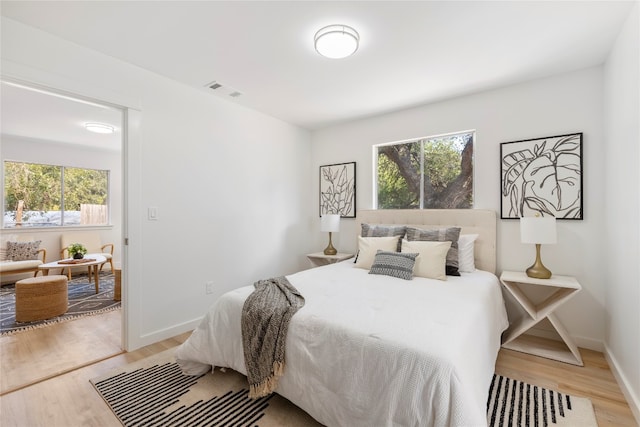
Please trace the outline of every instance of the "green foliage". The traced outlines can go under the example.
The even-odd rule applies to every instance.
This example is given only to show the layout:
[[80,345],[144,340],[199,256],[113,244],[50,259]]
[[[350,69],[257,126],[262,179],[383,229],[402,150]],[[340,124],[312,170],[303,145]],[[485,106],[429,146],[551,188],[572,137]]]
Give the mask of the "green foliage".
[[[392,161],[387,155],[382,154],[378,156],[378,165],[377,169],[378,207],[382,209],[406,209],[419,208],[420,194],[410,190],[406,180],[402,175],[398,164]],[[419,165],[420,143],[411,143],[396,147],[400,150],[407,150],[412,159],[411,163],[414,168],[419,169]]]
[[424,173],[426,178],[434,189],[443,189],[459,175],[461,170],[461,150],[459,152],[454,140],[450,138],[442,138],[426,140],[424,146]]
[[65,210],[70,211],[80,211],[80,204],[88,204],[105,205],[107,202],[107,185],[108,175],[106,171],[75,168],[64,168],[65,197]]
[[40,211],[59,210],[61,202],[61,168],[56,166],[13,162],[5,162],[5,211],[16,211],[19,200],[24,200],[24,211]]
[[14,217],[20,200],[24,201],[24,212],[23,221],[28,222],[30,212],[60,211],[62,207],[62,182],[64,173],[64,211],[80,211],[80,204],[87,204],[106,205],[108,193],[108,172],[106,171],[77,168],[65,168],[58,166],[6,161],[4,165],[4,174],[5,182],[4,189],[5,211]]
[[85,255],[88,251],[85,246],[79,243],[73,243],[67,247],[69,253],[72,257],[76,254],[81,253],[79,254]]

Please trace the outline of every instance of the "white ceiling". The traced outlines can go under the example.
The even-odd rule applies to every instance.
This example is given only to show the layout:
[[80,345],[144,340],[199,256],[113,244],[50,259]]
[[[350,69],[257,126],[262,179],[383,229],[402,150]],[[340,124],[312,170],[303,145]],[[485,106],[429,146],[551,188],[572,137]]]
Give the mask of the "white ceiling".
[[[228,99],[308,129],[316,129],[342,122],[398,110],[443,99],[597,65],[603,63],[634,1],[296,1],[192,1],[2,1],[2,15],[205,91],[204,85],[214,80],[241,92],[241,97]],[[334,23],[351,25],[361,34],[361,46],[354,56],[341,60],[329,60],[318,55],[313,48],[313,34],[323,26]]]
[[[2,134],[31,139],[37,142],[55,142],[65,144],[74,144],[101,150],[120,151],[122,146],[122,111],[109,107],[36,90],[27,89],[20,86],[16,86],[5,81],[0,88],[2,118],[1,116]],[[86,130],[85,123],[97,123],[113,125],[115,131],[111,134],[98,134]]]

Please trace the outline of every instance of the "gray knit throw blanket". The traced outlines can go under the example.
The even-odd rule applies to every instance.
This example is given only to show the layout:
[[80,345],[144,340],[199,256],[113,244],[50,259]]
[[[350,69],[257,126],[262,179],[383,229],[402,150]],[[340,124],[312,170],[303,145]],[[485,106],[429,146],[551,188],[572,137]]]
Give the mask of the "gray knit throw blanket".
[[254,291],[246,300],[243,306],[241,321],[241,325],[244,355],[248,381],[250,387],[249,398],[258,398],[268,395],[276,389],[279,377],[283,375],[285,364],[285,342],[290,320],[295,313],[304,305],[305,301],[297,289],[283,276],[256,282]]

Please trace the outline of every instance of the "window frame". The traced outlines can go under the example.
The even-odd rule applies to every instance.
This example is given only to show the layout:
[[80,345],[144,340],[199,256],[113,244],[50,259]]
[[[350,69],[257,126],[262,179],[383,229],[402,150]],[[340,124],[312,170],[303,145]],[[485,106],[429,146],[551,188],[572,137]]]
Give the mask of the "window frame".
[[[111,227],[111,171],[108,169],[100,169],[77,166],[69,166],[31,161],[4,159],[2,162],[2,186],[3,190],[2,213],[2,219],[1,230],[9,230],[12,232],[24,230],[47,230],[77,228],[98,228]],[[29,164],[55,167],[60,169],[60,224],[43,226],[35,225],[24,225],[18,226],[14,224],[12,227],[8,227],[5,221],[5,216],[6,212],[11,212],[6,209],[6,196],[5,192],[6,164],[11,163]],[[65,169],[79,169],[84,170],[97,171],[106,173],[106,222],[99,224],[65,224],[64,214],[65,210]]]

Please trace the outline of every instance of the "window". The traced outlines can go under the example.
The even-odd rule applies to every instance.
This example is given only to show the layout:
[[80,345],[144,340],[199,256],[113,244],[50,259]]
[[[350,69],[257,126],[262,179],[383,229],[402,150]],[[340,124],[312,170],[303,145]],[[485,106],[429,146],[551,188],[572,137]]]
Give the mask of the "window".
[[19,162],[4,161],[4,217],[3,224],[5,228],[91,225],[108,225],[108,192],[109,175],[108,171]]
[[474,132],[463,132],[375,146],[374,150],[376,166],[375,191],[377,200],[375,204],[378,209],[456,209],[473,207],[473,148]]

